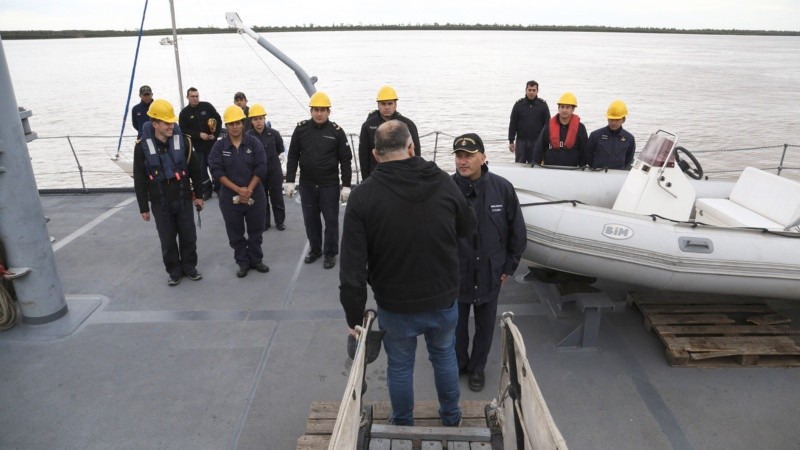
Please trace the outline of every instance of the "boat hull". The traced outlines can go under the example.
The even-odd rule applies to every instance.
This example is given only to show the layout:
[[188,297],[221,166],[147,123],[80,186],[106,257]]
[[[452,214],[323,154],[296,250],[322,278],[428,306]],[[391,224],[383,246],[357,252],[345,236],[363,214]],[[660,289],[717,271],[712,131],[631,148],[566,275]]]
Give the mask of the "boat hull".
[[[800,268],[797,264],[797,256],[800,252],[800,237],[795,233],[771,233],[758,230],[708,226],[616,211],[605,205],[613,204],[613,199],[624,181],[624,172],[617,174],[565,171],[560,174],[554,171],[513,166],[492,170],[510,179],[517,189],[526,223],[528,244],[522,260],[529,264],[605,280],[635,285],[650,289],[756,296],[800,300]],[[733,187],[731,182],[700,184],[697,188],[703,197],[724,196]],[[537,191],[562,192],[558,198]],[[604,206],[594,206],[590,201]]]

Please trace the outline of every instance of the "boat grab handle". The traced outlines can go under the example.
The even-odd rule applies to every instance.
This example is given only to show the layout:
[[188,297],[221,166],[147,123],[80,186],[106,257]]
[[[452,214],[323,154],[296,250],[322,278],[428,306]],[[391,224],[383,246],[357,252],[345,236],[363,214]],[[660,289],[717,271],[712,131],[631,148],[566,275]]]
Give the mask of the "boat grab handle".
[[708,254],[713,253],[713,243],[710,239],[694,237],[679,237],[679,246],[681,251],[692,253],[704,253]]

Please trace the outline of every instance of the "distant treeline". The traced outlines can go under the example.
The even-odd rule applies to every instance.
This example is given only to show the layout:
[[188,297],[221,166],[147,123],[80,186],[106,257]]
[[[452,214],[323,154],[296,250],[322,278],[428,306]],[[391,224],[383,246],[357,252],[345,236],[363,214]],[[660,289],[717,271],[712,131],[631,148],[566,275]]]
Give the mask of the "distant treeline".
[[[471,30],[514,31],[542,31],[587,32],[646,33],[677,34],[740,35],[779,36],[800,36],[800,31],[748,30],[724,29],[689,29],[642,27],[572,26],[473,24],[434,24],[400,25],[317,25],[311,24],[299,26],[267,27],[252,27],[256,31],[261,33],[272,32],[349,31],[423,30]],[[0,37],[5,40],[18,39],[52,39],[133,36],[138,35],[138,30],[30,30],[16,31],[0,31]],[[232,28],[203,27],[177,29],[179,35],[199,34],[236,33]],[[147,36],[163,36],[172,34],[172,29],[149,29],[142,33]]]

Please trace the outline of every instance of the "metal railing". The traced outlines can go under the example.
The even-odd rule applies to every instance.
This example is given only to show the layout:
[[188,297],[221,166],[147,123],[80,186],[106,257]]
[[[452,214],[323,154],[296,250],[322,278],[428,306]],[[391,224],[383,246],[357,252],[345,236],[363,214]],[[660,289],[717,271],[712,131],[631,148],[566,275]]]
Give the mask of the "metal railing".
[[[117,136],[66,135],[62,136],[42,136],[28,144],[38,184],[42,193],[103,192],[132,191],[133,181],[120,166],[132,164],[135,135],[124,135],[122,153],[117,153]],[[784,143],[780,145],[723,149],[692,149],[692,153],[698,156],[703,166],[705,174],[711,178],[733,178],[747,166],[752,166],[800,181],[800,145]],[[454,160],[451,154],[451,142],[457,136],[441,131],[433,131],[420,136],[423,158],[436,162],[444,170],[452,173],[455,169]],[[508,141],[504,139],[488,139],[484,141],[490,163],[498,161],[513,162],[513,154],[508,151]],[[355,184],[361,181],[357,152],[359,135],[352,133],[348,135],[353,151],[352,164]],[[64,141],[60,146],[57,141]]]

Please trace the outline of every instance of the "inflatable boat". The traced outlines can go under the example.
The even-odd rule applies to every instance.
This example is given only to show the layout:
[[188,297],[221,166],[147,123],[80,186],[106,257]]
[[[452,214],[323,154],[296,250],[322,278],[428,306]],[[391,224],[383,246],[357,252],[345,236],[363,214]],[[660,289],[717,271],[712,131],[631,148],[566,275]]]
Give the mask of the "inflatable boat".
[[716,181],[704,179],[701,166],[689,151],[677,145],[677,137],[660,129],[652,135],[630,170],[598,170],[505,164],[491,164],[491,171],[506,178],[514,185],[519,197],[526,225],[528,245],[522,259],[528,264],[600,279],[632,284],[648,289],[744,295],[800,300],[800,183],[751,167],[745,169],[737,181]]

